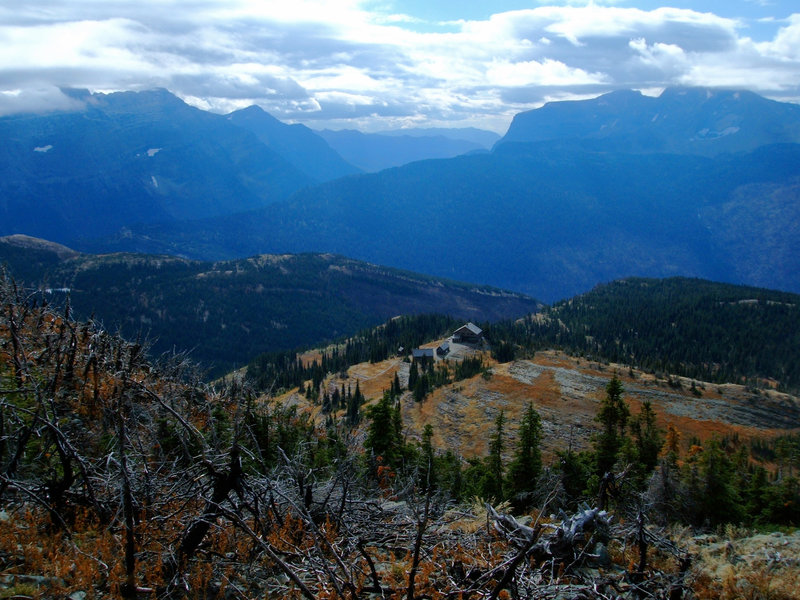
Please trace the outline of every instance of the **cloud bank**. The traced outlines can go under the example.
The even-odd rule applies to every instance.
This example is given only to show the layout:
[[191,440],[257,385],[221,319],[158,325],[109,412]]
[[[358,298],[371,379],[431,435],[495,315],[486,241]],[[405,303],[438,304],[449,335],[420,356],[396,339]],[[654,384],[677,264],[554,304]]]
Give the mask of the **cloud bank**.
[[776,24],[773,39],[755,41],[746,35],[747,28],[738,20],[689,9],[663,8],[648,10],[618,6],[542,6],[499,13],[483,20],[460,20],[422,28],[416,18],[378,10],[359,0],[244,1],[240,0],[39,0],[0,6],[0,113],[74,109],[78,101],[61,93],[63,87],[86,88],[95,91],[132,90],[163,87],[198,106],[222,113],[256,103],[282,120],[303,122],[315,127],[348,127],[373,130],[412,124],[478,126],[503,131],[513,115],[549,100],[590,96],[620,88],[654,89],[675,85],[746,88],[774,98],[800,102],[800,12]]

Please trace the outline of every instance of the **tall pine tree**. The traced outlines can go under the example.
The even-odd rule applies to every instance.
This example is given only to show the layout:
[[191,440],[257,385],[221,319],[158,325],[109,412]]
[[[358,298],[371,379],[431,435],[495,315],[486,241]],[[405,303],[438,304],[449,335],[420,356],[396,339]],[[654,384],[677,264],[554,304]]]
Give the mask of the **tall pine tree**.
[[495,430],[490,439],[489,454],[486,460],[487,471],[483,486],[483,495],[487,498],[492,498],[496,501],[501,501],[505,498],[503,481],[504,477],[504,468],[502,456],[505,449],[505,417],[504,412],[502,409],[495,420]]
[[663,431],[656,425],[656,415],[649,400],[642,403],[641,413],[630,421],[630,429],[633,442],[631,446],[632,452],[631,458],[634,463],[634,475],[638,487],[642,487],[648,477],[653,471],[658,463],[659,455],[664,442]]
[[601,404],[600,409],[595,419],[601,424],[602,428],[596,439],[595,448],[595,474],[601,478],[607,473],[611,472],[618,458],[619,453],[625,442],[626,436],[625,432],[630,414],[629,408],[622,395],[624,389],[619,379],[615,375],[606,387],[606,395]]
[[507,491],[515,505],[516,509],[524,509],[530,505],[535,486],[542,469],[542,463],[540,447],[541,435],[541,418],[530,402],[520,424],[517,446],[514,457],[508,467]]

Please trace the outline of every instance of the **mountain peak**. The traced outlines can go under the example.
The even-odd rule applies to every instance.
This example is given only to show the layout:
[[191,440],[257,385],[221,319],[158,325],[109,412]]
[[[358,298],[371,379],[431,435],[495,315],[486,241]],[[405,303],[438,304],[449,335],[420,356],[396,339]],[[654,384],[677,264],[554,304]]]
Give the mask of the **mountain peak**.
[[334,151],[321,136],[302,124],[287,125],[257,105],[253,105],[230,113],[225,117],[233,124],[254,134],[266,146],[285,157],[298,169],[318,182],[322,182],[357,173],[359,170]]
[[114,111],[127,112],[133,110],[160,109],[193,109],[189,105],[165,88],[154,88],[150,90],[114,92],[107,94],[93,94],[90,99],[107,111]]
[[260,118],[268,117],[277,121],[273,116],[258,105],[251,105],[249,106],[232,112],[227,115],[227,118],[231,119],[237,117]]
[[651,97],[632,90],[620,90],[587,100],[549,103],[540,108],[518,114],[514,119],[506,135],[497,145],[507,142],[581,141],[583,146],[605,151],[618,151],[638,153],[668,153],[712,156],[725,153],[750,151],[767,144],[800,142],[800,106],[772,101],[749,91],[708,88],[675,87],[665,89],[659,97]]

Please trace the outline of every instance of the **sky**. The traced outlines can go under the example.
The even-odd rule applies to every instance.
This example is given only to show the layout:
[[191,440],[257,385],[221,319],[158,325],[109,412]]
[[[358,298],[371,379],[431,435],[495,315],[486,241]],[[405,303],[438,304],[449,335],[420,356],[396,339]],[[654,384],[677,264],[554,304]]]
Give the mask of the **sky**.
[[618,89],[638,89],[654,95],[667,86],[697,86],[748,89],[777,100],[800,102],[800,2],[794,0],[675,0],[668,3],[645,0],[483,0],[0,0],[0,114],[81,109],[77,96],[62,93],[65,87],[101,92],[165,88],[196,107],[223,113],[256,104],[283,121],[303,123],[313,128],[380,130],[407,127],[478,127],[503,133],[514,115],[551,101],[587,98]]

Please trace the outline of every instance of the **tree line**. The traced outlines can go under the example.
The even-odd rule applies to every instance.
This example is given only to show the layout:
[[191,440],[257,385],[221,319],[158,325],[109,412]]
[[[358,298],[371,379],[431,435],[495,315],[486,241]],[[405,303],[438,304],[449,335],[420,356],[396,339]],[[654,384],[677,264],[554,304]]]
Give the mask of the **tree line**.
[[789,293],[682,278],[658,280],[632,278],[599,286],[590,292],[555,304],[538,315],[532,315],[520,320],[487,325],[487,335],[497,347],[508,343],[522,353],[547,348],[558,348],[573,354],[593,359],[622,363],[663,375],[679,375],[704,381],[745,383],[757,387],[777,384],[780,390],[793,391],[800,389],[800,296]]
[[258,355],[249,362],[247,368],[247,377],[257,389],[278,392],[300,386],[309,380],[315,397],[319,397],[321,384],[327,374],[344,372],[351,366],[365,362],[376,363],[399,354],[402,347],[404,354],[410,354],[411,350],[432,339],[442,338],[463,323],[445,315],[426,314],[422,315],[402,316],[387,321],[379,327],[366,329],[344,339],[321,351],[319,358],[303,362],[301,350],[265,353]]

